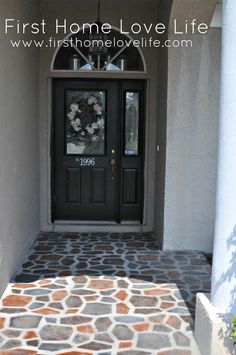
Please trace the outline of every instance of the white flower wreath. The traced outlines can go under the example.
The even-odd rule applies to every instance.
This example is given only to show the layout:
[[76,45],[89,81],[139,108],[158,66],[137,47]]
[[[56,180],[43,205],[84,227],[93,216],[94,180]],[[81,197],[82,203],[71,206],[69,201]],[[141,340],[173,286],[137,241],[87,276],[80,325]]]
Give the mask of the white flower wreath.
[[[83,129],[81,124],[81,120],[77,117],[76,116],[83,112],[79,109],[79,104],[73,102],[70,106],[70,111],[67,115],[68,118],[71,122],[71,126],[75,132],[80,132],[81,130],[81,134],[84,135],[86,134]],[[104,129],[104,119],[101,117],[99,118],[98,118],[96,122],[92,122],[94,123],[88,125],[84,128],[87,132],[89,135],[93,135],[96,130]],[[95,96],[92,96],[88,98],[88,105],[93,107],[93,109],[95,112],[96,116],[103,116],[102,115],[103,113],[101,105],[99,105],[97,100]]]

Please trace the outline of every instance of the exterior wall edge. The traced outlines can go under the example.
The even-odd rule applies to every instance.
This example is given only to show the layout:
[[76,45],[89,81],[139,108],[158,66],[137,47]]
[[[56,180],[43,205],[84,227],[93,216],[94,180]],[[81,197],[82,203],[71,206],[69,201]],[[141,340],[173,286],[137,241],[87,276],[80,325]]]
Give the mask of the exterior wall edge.
[[202,355],[222,355],[233,354],[235,350],[233,347],[232,341],[230,340],[229,335],[231,324],[230,320],[232,315],[228,314],[229,315],[220,313],[218,309],[213,306],[210,302],[210,294],[199,293],[197,296],[196,310],[195,327],[194,335],[200,351]]

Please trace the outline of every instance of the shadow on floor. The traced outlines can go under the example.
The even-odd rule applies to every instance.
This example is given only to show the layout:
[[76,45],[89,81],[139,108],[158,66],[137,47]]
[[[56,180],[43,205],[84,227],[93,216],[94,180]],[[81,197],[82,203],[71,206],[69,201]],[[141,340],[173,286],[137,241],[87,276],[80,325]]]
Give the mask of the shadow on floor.
[[118,354],[137,355],[158,354],[198,354],[192,332],[195,307],[195,296],[197,292],[208,292],[210,287],[210,266],[201,252],[187,251],[179,252],[161,251],[156,244],[156,240],[154,234],[112,234],[98,233],[94,234],[42,233],[32,247],[23,265],[8,287],[1,302],[0,317],[0,350],[15,349],[26,354],[47,354],[65,355],[67,349],[88,354]]
[[29,256],[22,266],[21,272],[15,277],[13,281],[18,282],[33,282],[45,278],[53,278],[67,276],[79,276],[81,275],[95,277],[108,276],[127,277],[133,281],[138,280],[158,284],[176,284],[178,289],[179,298],[184,301],[191,314],[194,315],[195,303],[195,296],[197,292],[209,292],[210,288],[210,267],[201,252],[187,251],[176,251],[178,252],[167,251],[163,252],[157,245],[155,235],[151,233],[139,234],[113,234],[97,233],[89,234],[85,233],[79,234],[70,234],[44,233],[40,235],[30,251]]

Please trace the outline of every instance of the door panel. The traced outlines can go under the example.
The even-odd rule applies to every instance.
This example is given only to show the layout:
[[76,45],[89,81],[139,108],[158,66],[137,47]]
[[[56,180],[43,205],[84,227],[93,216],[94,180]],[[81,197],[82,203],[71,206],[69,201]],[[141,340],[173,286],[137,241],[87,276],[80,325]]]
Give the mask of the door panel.
[[112,158],[111,150],[116,149],[117,141],[116,135],[117,115],[117,93],[118,87],[116,82],[68,80],[58,80],[54,81],[54,195],[55,199],[54,206],[54,217],[55,219],[112,220],[116,218],[115,211],[115,195],[117,179],[112,180],[112,173],[110,162]]
[[106,172],[104,168],[93,168],[91,171],[91,190],[90,194],[91,198],[91,203],[94,204],[101,204],[105,205],[106,203]]
[[67,191],[67,202],[70,203],[81,203],[81,169],[79,168],[71,168],[67,169],[67,187],[66,185]]
[[119,222],[123,220],[137,220],[142,221],[143,207],[143,166],[144,146],[143,142],[144,114],[144,83],[140,81],[109,80],[105,81],[99,80],[55,79],[53,89],[53,105],[54,109],[53,132],[53,219],[64,220],[112,220]]
[[135,204],[135,206],[138,202],[138,184],[139,186],[138,179],[138,169],[124,169],[123,175],[124,177],[124,193],[123,204],[126,205]]

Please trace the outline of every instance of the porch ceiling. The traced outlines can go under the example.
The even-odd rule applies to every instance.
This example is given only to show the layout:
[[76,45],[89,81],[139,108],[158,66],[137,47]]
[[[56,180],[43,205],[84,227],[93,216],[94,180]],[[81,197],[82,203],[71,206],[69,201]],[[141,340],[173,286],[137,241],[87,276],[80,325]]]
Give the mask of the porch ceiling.
[[216,6],[218,0],[173,0],[173,3],[170,16],[170,23],[169,30],[172,34],[173,30],[174,19],[176,19],[179,23],[178,29],[183,30],[184,26],[186,20],[193,21],[191,20],[196,19],[198,23],[205,23],[210,25]]

